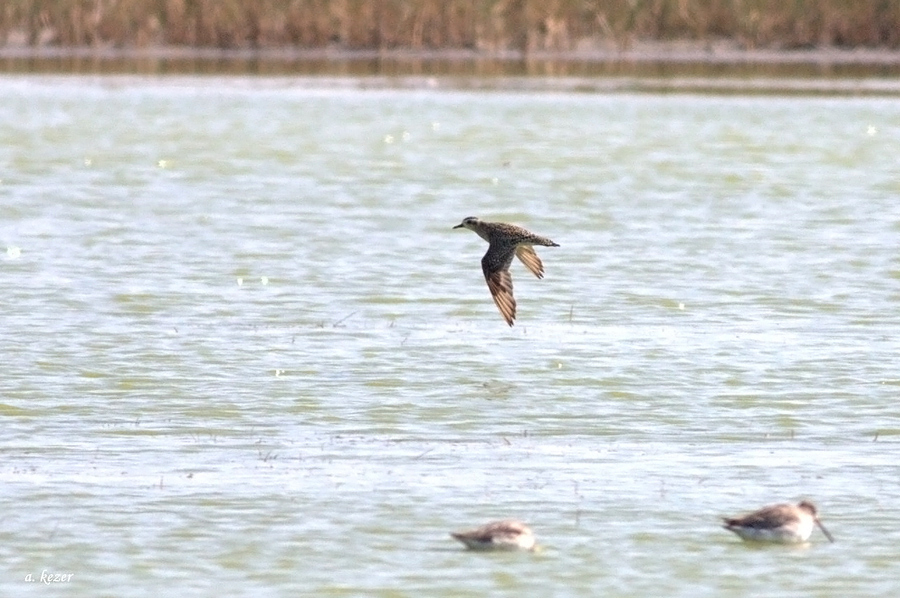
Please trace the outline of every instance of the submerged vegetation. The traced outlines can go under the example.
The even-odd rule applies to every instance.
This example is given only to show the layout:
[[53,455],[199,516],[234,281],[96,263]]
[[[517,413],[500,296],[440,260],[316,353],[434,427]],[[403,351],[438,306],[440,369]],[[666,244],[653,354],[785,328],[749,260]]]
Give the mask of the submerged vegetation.
[[6,0],[0,9],[0,46],[46,46],[141,47],[170,45],[234,48],[440,49],[585,51],[611,44],[624,48],[636,40],[729,40],[744,48],[875,47],[900,48],[900,1],[896,0]]

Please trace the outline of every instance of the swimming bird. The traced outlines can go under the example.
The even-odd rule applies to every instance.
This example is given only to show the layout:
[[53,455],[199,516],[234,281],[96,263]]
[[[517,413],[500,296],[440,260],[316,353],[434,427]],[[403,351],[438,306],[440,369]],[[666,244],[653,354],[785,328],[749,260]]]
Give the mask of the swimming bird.
[[486,222],[474,217],[467,217],[458,225],[452,228],[469,228],[489,243],[489,247],[482,259],[482,268],[491,295],[501,314],[509,326],[513,326],[516,315],[516,303],[513,293],[512,279],[509,270],[513,257],[518,257],[529,270],[539,279],[543,278],[543,264],[532,247],[536,245],[558,247],[558,244],[547,238],[534,234],[523,228],[515,225],[497,222]]
[[461,542],[469,549],[480,550],[534,550],[536,541],[534,534],[528,526],[516,520],[503,520],[489,523],[471,530],[451,533],[452,537]]
[[733,532],[744,540],[786,543],[802,543],[807,541],[813,530],[814,524],[818,526],[831,543],[835,541],[818,518],[817,508],[810,502],[802,501],[796,505],[788,504],[782,504],[770,505],[743,516],[735,518],[723,518],[724,523],[723,528]]

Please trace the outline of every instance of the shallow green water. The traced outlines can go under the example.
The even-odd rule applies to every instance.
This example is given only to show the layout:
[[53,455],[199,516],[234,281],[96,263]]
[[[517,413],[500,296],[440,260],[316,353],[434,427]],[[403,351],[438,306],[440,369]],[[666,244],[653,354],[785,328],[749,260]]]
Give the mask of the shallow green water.
[[[53,595],[408,596],[544,595],[563,596],[889,596],[900,591],[900,472],[897,368],[900,295],[900,102],[890,99],[366,90],[354,79],[320,85],[311,79],[7,77],[0,84],[0,276],[3,292],[0,463],[0,596],[48,595],[41,572],[73,574]],[[478,265],[486,245],[472,232],[450,229],[467,215],[518,222],[561,244],[540,250],[547,276],[540,282],[513,264],[520,320],[507,329],[490,299]],[[830,546],[819,533],[807,548],[749,547],[718,527],[717,518],[780,500],[815,500],[837,542]],[[508,515],[529,521],[545,548],[540,554],[481,555],[465,552],[446,532]]]

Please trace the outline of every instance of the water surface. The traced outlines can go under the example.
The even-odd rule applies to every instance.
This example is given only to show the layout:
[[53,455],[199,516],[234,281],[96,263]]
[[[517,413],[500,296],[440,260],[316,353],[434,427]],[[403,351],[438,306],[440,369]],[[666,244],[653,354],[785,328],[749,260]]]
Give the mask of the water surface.
[[[900,507],[896,357],[900,348],[900,159],[900,102],[888,99],[366,89],[357,79],[324,85],[307,78],[161,78],[6,76],[0,86],[0,275],[3,291],[0,464],[2,596],[46,595],[41,572],[73,574],[54,593],[77,596],[215,596],[462,596],[491,595],[618,596],[888,596],[900,591]],[[468,215],[520,223],[561,244],[540,250],[547,276],[538,282],[519,263],[512,265],[520,317],[510,330],[491,302],[478,264],[486,245],[475,234],[451,227]],[[808,548],[750,547],[718,527],[718,518],[777,501],[815,500],[837,543],[817,534]],[[509,515],[531,523],[545,549],[537,554],[477,555],[452,542],[447,532]]]

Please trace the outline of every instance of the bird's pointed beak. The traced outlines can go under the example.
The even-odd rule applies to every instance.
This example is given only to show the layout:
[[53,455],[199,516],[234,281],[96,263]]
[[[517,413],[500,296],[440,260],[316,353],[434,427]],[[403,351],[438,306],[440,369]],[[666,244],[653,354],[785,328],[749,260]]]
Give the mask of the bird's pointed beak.
[[828,539],[831,543],[835,542],[833,537],[824,526],[818,518],[817,517],[816,522],[816,523],[821,530]]
[[462,228],[465,226],[462,223],[457,225],[451,228],[455,229]]

